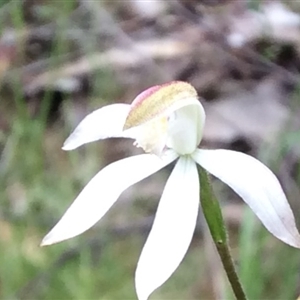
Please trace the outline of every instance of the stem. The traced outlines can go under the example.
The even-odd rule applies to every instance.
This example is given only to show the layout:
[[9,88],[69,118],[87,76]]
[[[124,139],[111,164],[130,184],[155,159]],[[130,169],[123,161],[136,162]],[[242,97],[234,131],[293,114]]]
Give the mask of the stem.
[[204,215],[214,242],[222,262],[224,268],[234,293],[236,299],[241,300],[247,300],[247,298],[240,282],[239,278],[235,269],[233,260],[230,253],[230,249],[226,230],[223,218],[221,211],[220,205],[215,196],[212,189],[209,176],[203,168],[199,167],[200,180],[201,192],[201,203]]

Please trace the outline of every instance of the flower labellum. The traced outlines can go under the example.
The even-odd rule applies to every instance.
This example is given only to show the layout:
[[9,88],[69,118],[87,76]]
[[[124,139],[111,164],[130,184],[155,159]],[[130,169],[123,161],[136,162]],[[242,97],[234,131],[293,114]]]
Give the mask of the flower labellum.
[[103,217],[125,189],[156,172],[176,160],[176,164],[167,182],[159,203],[152,229],[145,244],[138,262],[135,279],[138,299],[145,300],[172,275],[183,259],[188,249],[195,229],[200,199],[199,177],[196,166],[198,164],[232,188],[249,206],[269,231],[277,238],[294,247],[300,248],[300,236],[295,224],[295,220],[289,204],[277,178],[266,166],[251,156],[231,150],[214,150],[198,149],[202,137],[205,120],[205,113],[194,88],[186,82],[175,81],[150,88],[138,95],[131,105],[123,104],[112,104],[94,111],[84,119],[66,141],[63,150],[72,150],[84,144],[101,139],[116,137],[131,138],[135,140],[134,145],[142,148],[146,153],[117,161],[103,168],[84,188],[60,220],[42,241],[42,245],[50,245],[77,236],[90,228]]

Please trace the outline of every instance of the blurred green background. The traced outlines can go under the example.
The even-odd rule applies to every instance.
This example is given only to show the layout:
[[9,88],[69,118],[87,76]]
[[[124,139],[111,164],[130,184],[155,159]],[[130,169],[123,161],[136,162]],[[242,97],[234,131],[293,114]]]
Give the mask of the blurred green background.
[[[239,150],[258,157],[277,174],[288,196],[298,223],[300,216],[300,110],[299,77],[300,3],[296,1],[139,1],[50,1],[42,0],[0,2],[0,218],[0,299],[136,299],[134,288],[134,272],[139,255],[152,223],[158,201],[170,169],[164,170],[127,191],[99,224],[81,236],[57,245],[41,248],[39,245],[43,237],[59,219],[78,193],[97,171],[112,161],[139,152],[131,143],[118,139],[90,144],[71,152],[62,152],[61,147],[66,138],[83,117],[94,109],[112,102],[129,102],[146,87],[172,80],[187,80],[197,88],[207,112],[207,120],[202,147],[219,147]],[[278,241],[268,233],[234,193],[218,181],[214,181],[214,188],[223,206],[235,261],[249,299],[296,299],[300,293],[300,252]],[[150,299],[234,299],[200,213],[199,221],[193,242],[182,264],[166,284],[152,295]]]

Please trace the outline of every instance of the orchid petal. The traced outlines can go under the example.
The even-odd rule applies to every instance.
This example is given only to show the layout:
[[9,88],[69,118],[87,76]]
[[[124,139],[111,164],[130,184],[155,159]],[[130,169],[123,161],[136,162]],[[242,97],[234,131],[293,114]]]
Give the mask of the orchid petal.
[[113,104],[111,105],[105,106],[93,112],[85,117],[79,124],[73,132],[68,138],[65,142],[63,146],[63,150],[72,150],[84,144],[98,140],[107,138],[112,137],[123,137],[122,133],[124,124],[128,114],[130,110],[130,104]]
[[89,182],[69,208],[61,219],[42,241],[42,245],[47,245],[59,242],[71,238],[80,234],[87,230],[103,217],[103,216],[115,202],[123,191],[132,185],[158,171],[176,159],[177,155],[172,151],[168,151],[161,158],[151,154],[144,154],[131,157],[115,162],[107,166],[103,169]]
[[193,155],[194,160],[213,175],[217,177],[232,188],[250,207],[268,230],[279,239],[288,244],[294,247],[300,248],[300,237],[295,222],[294,216],[289,204],[278,180],[274,174],[263,164],[256,159],[240,152],[219,149],[221,150],[197,150]]
[[142,252],[139,260],[136,272],[136,289],[139,300],[146,300],[152,292],[164,283],[172,274],[180,264],[187,251],[192,239],[196,223],[199,204],[199,182],[196,164],[189,158],[185,157],[181,157],[177,163],[167,182],[159,204],[153,226]]
[[171,111],[174,111],[186,105],[189,105],[188,102],[192,101],[192,103],[197,100],[197,92],[194,87],[186,82],[174,81],[161,85],[152,87],[143,92],[136,97],[132,103],[130,111],[124,125],[124,130],[141,125],[145,123],[163,115],[169,115]]

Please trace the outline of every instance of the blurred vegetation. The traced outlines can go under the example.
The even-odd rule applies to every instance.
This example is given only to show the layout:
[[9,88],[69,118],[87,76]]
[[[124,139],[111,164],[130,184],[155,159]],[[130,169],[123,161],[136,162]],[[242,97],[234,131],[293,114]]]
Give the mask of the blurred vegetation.
[[[90,11],[85,1],[0,1],[0,77],[1,81],[0,102],[0,299],[136,299],[134,288],[134,274],[137,261],[151,224],[146,217],[153,216],[158,199],[152,195],[135,194],[134,202],[117,203],[100,224],[81,236],[57,245],[41,248],[40,241],[56,222],[81,189],[97,171],[112,160],[128,152],[109,142],[95,143],[78,150],[66,153],[61,150],[63,141],[85,113],[106,103],[128,101],[146,86],[163,81],[165,68],[160,66],[160,62],[145,59],[144,66],[149,71],[118,71],[115,66],[105,66],[66,80],[32,89],[28,88],[35,79],[51,70],[57,70],[82,58],[89,58],[94,52],[103,53],[108,49],[133,43],[144,37],[157,35],[148,33],[151,26],[159,26],[161,37],[176,36],[176,28],[185,22],[192,27],[202,25],[189,18],[190,14],[223,14],[228,1],[215,1],[216,6],[206,6],[206,1],[175,1],[182,9],[182,16],[178,8],[167,7],[165,22],[175,25],[174,32],[163,23],[159,24],[155,17],[146,17],[116,2],[102,1],[94,2],[94,7],[108,14],[99,13],[100,22],[96,17],[98,11]],[[300,255],[298,251],[276,240],[263,229],[252,213],[242,207],[243,214],[238,216],[238,226],[228,221],[234,257],[249,299],[295,299],[300,291],[299,279]],[[193,243],[182,264],[169,281],[153,295],[151,299],[209,299],[216,298],[233,299],[225,277],[218,263],[218,256],[210,250],[210,240],[206,236],[206,230],[200,221]],[[272,140],[251,145],[252,152],[269,165],[279,176],[283,174],[293,152],[290,176],[283,183],[299,221],[300,167],[298,152],[294,150],[299,148],[300,134],[288,120]],[[264,48],[260,55],[276,65],[281,47],[280,43]],[[231,192],[218,181],[215,188],[225,208],[230,206],[232,198]],[[294,84],[287,106],[296,114],[299,107],[299,84]],[[184,72],[169,73],[167,79],[185,79]],[[260,1],[249,1],[249,9],[259,10]],[[202,11],[190,9],[200,3]],[[248,78],[242,78],[237,85],[244,85]],[[138,28],[129,31],[134,22]],[[198,70],[194,76],[200,77],[202,71]],[[166,178],[167,170],[158,178]],[[159,15],[160,21],[164,21],[164,15]],[[211,96],[209,87],[205,92]],[[189,58],[184,56],[182,62]]]

